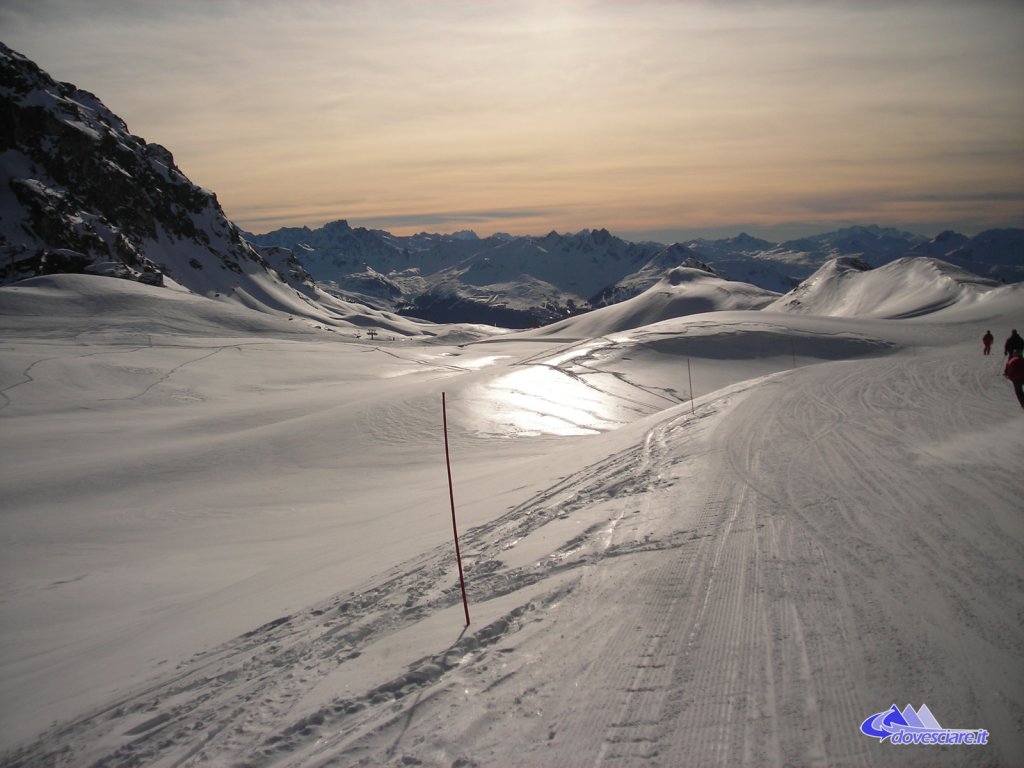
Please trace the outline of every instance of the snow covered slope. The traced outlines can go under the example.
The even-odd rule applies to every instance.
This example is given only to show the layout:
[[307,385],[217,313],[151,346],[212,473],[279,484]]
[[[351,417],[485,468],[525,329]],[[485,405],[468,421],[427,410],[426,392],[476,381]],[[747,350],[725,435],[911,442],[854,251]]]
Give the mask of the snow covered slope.
[[540,337],[581,338],[597,337],[647,325],[671,318],[708,312],[742,309],[759,309],[770,304],[779,295],[752,285],[725,280],[704,270],[687,267],[679,267],[669,271],[654,285],[633,298],[595,310],[586,314],[548,325],[535,331],[525,332],[525,336]]
[[[4,352],[0,359],[0,655],[0,747],[5,765],[365,765],[484,766],[693,764],[698,765],[1015,765],[1024,750],[1024,645],[1019,461],[1024,452],[1023,416],[1000,372],[1001,359],[980,356],[980,333],[1018,323],[1021,294],[1004,290],[957,300],[927,316],[894,320],[735,310],[680,317],[595,338],[504,336],[464,346],[367,339],[303,330],[284,320],[246,328],[243,309],[188,320],[199,298],[97,277],[63,275],[0,290]],[[968,748],[895,747],[861,735],[858,724],[895,703],[926,704],[945,726],[989,730],[988,745]],[[440,392],[446,391],[455,489],[472,624],[463,626],[440,426]],[[126,285],[132,292],[110,296],[124,327],[97,309],[85,286]]]
[[925,257],[905,257],[875,269],[857,259],[839,258],[830,261],[794,290],[765,307],[766,311],[781,311],[847,317],[902,318],[928,314],[946,307],[986,300],[993,291],[1012,291],[1020,295],[1020,284],[1005,286],[997,281],[980,277],[948,263]]
[[627,300],[642,293],[656,284],[670,271],[679,267],[683,267],[700,270],[716,277],[721,277],[712,267],[696,258],[696,254],[684,245],[674,243],[658,252],[637,271],[624,277],[591,298],[590,303],[595,306],[605,306]]

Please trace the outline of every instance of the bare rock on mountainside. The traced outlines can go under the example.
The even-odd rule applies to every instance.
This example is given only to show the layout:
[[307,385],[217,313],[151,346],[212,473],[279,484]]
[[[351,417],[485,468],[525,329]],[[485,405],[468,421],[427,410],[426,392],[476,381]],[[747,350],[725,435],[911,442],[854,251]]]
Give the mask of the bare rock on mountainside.
[[246,277],[264,273],[310,296],[312,285],[303,267],[287,250],[263,255],[243,239],[239,229],[227,219],[214,194],[192,183],[175,164],[170,150],[131,134],[123,120],[108,109],[96,96],[69,83],[56,82],[30,60],[0,43],[0,211],[0,282],[8,283],[31,275],[61,272],[93,272],[162,284],[164,275],[199,293],[229,291]]

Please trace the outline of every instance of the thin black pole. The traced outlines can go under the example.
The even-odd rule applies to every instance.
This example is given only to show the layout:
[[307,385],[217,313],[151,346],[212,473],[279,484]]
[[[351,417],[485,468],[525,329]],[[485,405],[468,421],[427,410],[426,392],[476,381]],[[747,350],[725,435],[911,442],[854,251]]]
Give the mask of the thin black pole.
[[448,436],[445,393],[442,391],[442,409],[445,453],[449,491],[456,556],[458,565],[461,593],[465,614],[466,626],[470,626],[470,617],[460,550],[456,519]]

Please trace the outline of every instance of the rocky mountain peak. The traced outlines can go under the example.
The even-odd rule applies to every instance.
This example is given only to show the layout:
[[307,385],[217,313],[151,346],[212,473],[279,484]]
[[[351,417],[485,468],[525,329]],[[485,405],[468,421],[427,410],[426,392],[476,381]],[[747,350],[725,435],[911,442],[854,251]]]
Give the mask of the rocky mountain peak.
[[126,124],[93,94],[68,83],[57,82],[27,58],[0,43],[0,208],[4,213],[0,227],[0,281],[7,282],[37,273],[92,271],[159,284],[166,274],[182,285],[206,293],[228,288],[233,276],[274,272],[274,278],[308,289],[305,272],[293,258],[275,254],[283,271],[278,271],[242,237],[237,227],[228,221],[214,194],[195,185],[179,170],[169,149],[131,134]]

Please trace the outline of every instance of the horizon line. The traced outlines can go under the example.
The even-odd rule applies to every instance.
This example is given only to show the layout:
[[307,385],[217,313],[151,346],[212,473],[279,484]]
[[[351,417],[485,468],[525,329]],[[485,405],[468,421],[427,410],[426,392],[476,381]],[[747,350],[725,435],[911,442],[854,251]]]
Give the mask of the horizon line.
[[[258,238],[285,229],[303,229],[316,231],[338,223],[343,223],[351,229],[385,233],[397,237],[414,237],[422,235],[451,236],[468,233],[481,240],[504,236],[512,238],[544,238],[551,235],[568,236],[604,231],[617,238],[629,242],[652,242],[669,245],[690,240],[728,240],[745,236],[778,245],[789,242],[852,230],[891,232],[931,241],[943,234],[952,233],[972,238],[989,231],[1024,230],[1024,222],[1019,226],[958,227],[951,225],[944,228],[933,224],[925,229],[935,232],[933,236],[916,230],[914,225],[907,226],[841,221],[819,224],[820,230],[807,222],[796,222],[768,225],[661,228],[637,230],[614,230],[607,226],[558,229],[554,227],[544,232],[518,233],[496,230],[485,235],[470,226],[453,226],[449,229],[427,229],[428,224],[397,223],[388,228],[388,223],[404,217],[374,217],[361,221],[340,216],[323,221],[320,225],[298,224],[286,224],[259,232],[240,226],[243,231]],[[773,239],[785,232],[798,230],[806,232]],[[380,225],[373,224],[372,219],[382,219]],[[430,220],[430,215],[421,218]]]

